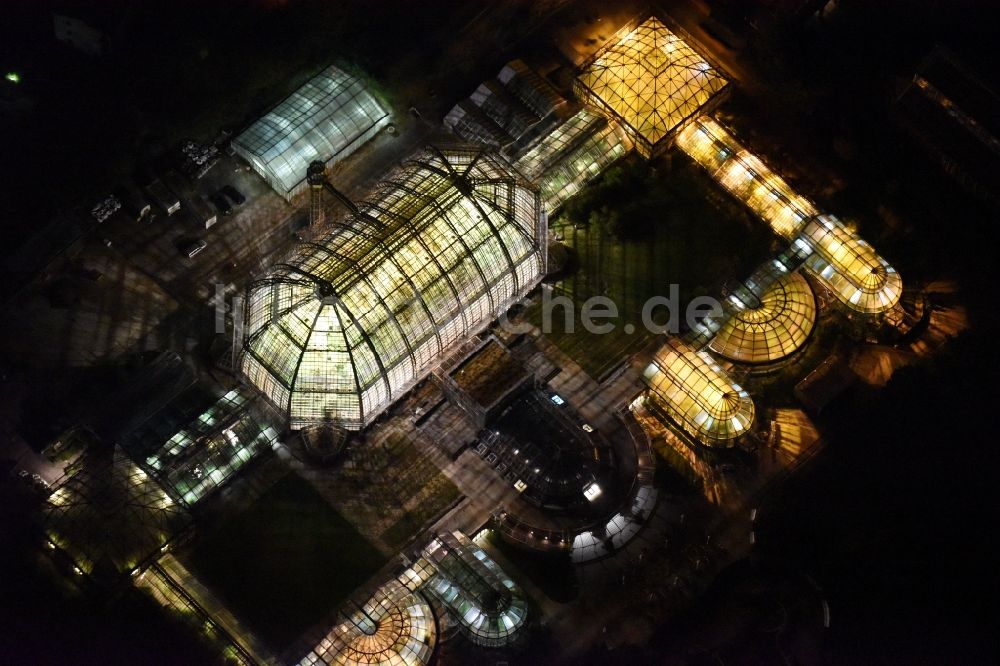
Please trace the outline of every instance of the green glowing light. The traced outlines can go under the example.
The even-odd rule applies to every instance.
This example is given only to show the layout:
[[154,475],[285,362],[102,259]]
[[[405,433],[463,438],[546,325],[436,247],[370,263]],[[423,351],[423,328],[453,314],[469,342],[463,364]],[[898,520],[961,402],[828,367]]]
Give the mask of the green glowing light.
[[16,84],[20,83],[21,79],[20,74],[12,71],[5,74],[5,79],[10,82]]

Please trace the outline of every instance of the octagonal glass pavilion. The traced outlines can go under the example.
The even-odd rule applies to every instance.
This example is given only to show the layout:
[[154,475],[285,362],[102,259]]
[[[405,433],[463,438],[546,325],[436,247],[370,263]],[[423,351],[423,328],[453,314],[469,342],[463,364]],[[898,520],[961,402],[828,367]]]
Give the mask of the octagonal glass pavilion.
[[575,83],[577,94],[587,102],[605,110],[618,119],[634,140],[638,151],[648,157],[666,146],[674,130],[697,113],[727,86],[728,80],[689,44],[654,16],[637,25],[627,26],[619,32],[585,64]]
[[505,160],[482,149],[455,148],[443,150],[428,148],[399,167],[327,235],[314,242],[302,244],[292,257],[249,287],[246,308],[246,332],[240,369],[250,382],[288,415],[292,429],[330,419],[351,430],[361,429],[423,377],[445,350],[480,331],[537,284],[545,270],[545,235],[538,194]]

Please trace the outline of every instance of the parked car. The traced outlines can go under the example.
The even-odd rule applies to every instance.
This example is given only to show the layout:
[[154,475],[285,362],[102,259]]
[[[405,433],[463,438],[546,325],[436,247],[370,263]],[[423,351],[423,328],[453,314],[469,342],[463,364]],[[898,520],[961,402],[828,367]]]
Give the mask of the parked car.
[[228,199],[219,192],[214,193],[209,198],[212,203],[221,215],[226,216],[232,214],[233,208]]
[[220,189],[220,193],[228,199],[235,205],[238,206],[244,204],[246,200],[246,197],[232,185],[225,185]]
[[207,247],[207,242],[203,239],[195,239],[185,243],[180,247],[180,251],[189,258],[193,258]]

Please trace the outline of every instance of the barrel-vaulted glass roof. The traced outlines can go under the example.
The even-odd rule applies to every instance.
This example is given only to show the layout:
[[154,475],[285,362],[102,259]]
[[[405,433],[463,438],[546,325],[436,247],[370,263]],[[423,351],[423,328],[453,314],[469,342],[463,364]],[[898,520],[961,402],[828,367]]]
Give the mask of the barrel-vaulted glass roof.
[[821,215],[808,222],[795,243],[805,242],[815,251],[805,262],[805,266],[820,277],[836,296],[850,309],[863,313],[881,313],[895,306],[902,294],[902,281],[898,272],[879,255],[869,244],[845,227],[841,221],[832,215]]
[[330,419],[349,429],[361,429],[426,374],[443,351],[482,329],[539,282],[545,266],[544,234],[538,194],[505,160],[482,149],[428,149],[403,163],[323,239],[301,245],[293,256],[249,287],[242,371],[249,381],[289,415],[292,428]]
[[772,171],[756,156],[744,148],[724,127],[707,115],[694,120],[678,133],[675,144],[710,173],[714,179],[728,191],[747,205],[781,237],[790,240],[817,211],[811,202],[798,194],[779,176]]
[[636,141],[639,152],[648,156],[657,150],[680,124],[694,115],[727,85],[728,81],[686,42],[655,17],[650,17],[638,25],[629,25],[617,33],[584,67],[577,80],[576,90],[585,101],[607,110],[621,121]]
[[583,107],[516,160],[515,165],[530,181],[539,183],[543,204],[549,213],[553,212],[605,168],[631,150],[632,142],[616,123],[603,115]]
[[389,114],[359,79],[331,66],[310,80],[236,137],[232,143],[235,152],[250,163],[257,172],[283,197],[288,198],[304,188],[307,167],[311,161],[322,160],[328,164],[344,159],[390,122]]
[[478,645],[486,647],[500,647],[510,644],[524,627],[527,619],[527,604],[519,587],[480,547],[460,531],[440,535],[423,549],[421,561],[428,562],[434,573],[427,581],[423,589],[435,597],[455,618],[464,635]]
[[800,348],[807,340],[814,326],[816,318],[816,301],[811,289],[805,278],[796,272],[785,274],[774,282],[753,303],[736,303],[732,314],[722,326],[710,344],[710,349],[720,355],[735,361],[752,364],[774,362],[786,357]]
[[655,408],[661,410],[692,436],[707,446],[728,446],[749,429],[754,419],[755,409],[749,394],[737,384],[733,383],[721,368],[704,352],[698,352],[676,338],[672,338],[658,350],[644,373],[645,380],[650,389],[649,395]]
[[781,237],[793,241],[800,252],[811,253],[804,263],[836,296],[847,308],[865,314],[875,314],[887,311],[896,305],[902,293],[901,276],[871,246],[831,215],[821,214],[810,201],[794,192],[785,181],[768,169],[762,161],[739,144],[732,134],[711,118],[703,116],[694,120],[678,134],[677,145],[705,168],[720,185],[747,205]]

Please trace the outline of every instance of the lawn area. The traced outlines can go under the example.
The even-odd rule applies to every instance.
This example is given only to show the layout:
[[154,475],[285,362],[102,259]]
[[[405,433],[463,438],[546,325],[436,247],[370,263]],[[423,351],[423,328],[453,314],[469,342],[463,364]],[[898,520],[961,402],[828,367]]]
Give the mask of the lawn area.
[[400,548],[428,521],[434,518],[452,504],[460,496],[460,492],[453,482],[442,473],[438,473],[420,491],[414,508],[406,512],[383,532],[381,536],[382,541],[393,548]]
[[233,612],[274,649],[279,651],[340,603],[384,564],[385,558],[373,547],[305,481],[295,474],[288,474],[260,497],[250,508],[198,542],[186,560],[199,578],[216,592]]
[[[554,296],[568,296],[575,305],[574,330],[567,329],[562,308],[555,308],[546,336],[596,380],[650,340],[652,335],[642,324],[642,306],[653,296],[669,297],[671,284],[677,284],[679,317],[683,326],[685,306],[696,296],[721,297],[721,287],[727,280],[741,280],[770,255],[773,236],[765,225],[751,221],[742,207],[729,199],[685,157],[675,154],[672,167],[631,157],[611,168],[568,203],[551,226],[575,252],[574,271],[554,286]],[[608,320],[616,326],[610,333],[598,334],[582,330],[580,314],[584,301],[595,296],[606,296],[616,304],[619,318]],[[541,307],[538,303],[526,312],[531,323],[542,325]],[[662,306],[652,312],[657,324],[667,323],[667,311]],[[628,323],[634,327],[632,334],[626,331]]]

